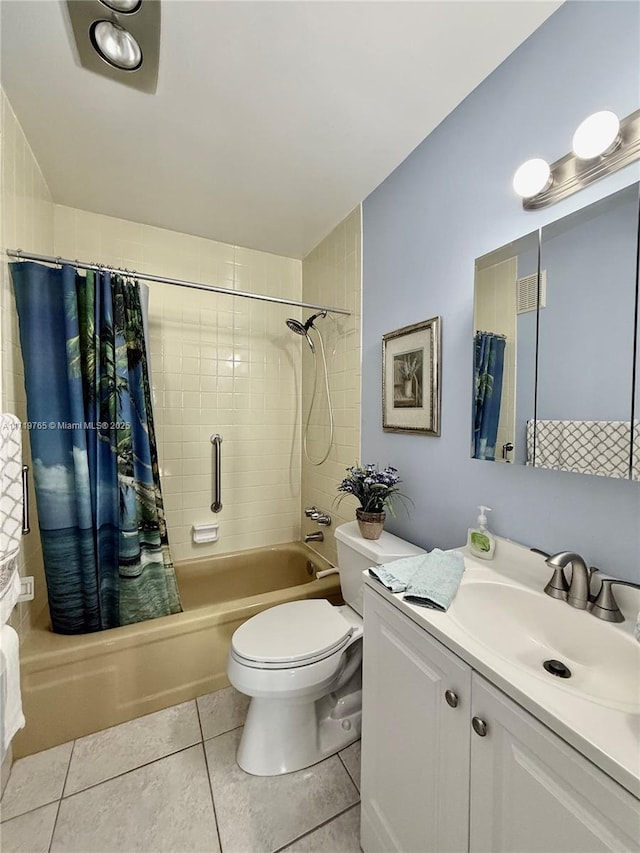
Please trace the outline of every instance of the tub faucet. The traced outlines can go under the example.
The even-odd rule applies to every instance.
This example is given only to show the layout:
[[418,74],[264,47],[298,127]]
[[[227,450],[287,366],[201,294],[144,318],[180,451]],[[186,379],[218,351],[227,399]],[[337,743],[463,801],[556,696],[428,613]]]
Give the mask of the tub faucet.
[[[546,564],[556,570],[552,579],[545,588],[545,592],[555,598],[561,598],[577,609],[586,609],[589,600],[590,584],[590,573],[583,558],[575,552],[563,551],[546,558]],[[570,563],[572,572],[570,586],[566,581],[563,570]]]
[[321,531],[317,531],[312,533],[306,534],[304,537],[304,543],[319,541],[320,542],[324,541],[324,533]]

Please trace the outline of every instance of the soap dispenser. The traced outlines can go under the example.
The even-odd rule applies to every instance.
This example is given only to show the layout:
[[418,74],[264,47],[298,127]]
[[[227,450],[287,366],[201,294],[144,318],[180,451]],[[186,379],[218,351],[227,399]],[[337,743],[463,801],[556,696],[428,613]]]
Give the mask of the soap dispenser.
[[495,552],[496,542],[494,537],[487,528],[487,517],[485,513],[491,511],[491,508],[484,506],[479,506],[480,514],[477,519],[478,525],[476,528],[469,528],[467,544],[472,554],[481,559],[489,560],[493,559]]

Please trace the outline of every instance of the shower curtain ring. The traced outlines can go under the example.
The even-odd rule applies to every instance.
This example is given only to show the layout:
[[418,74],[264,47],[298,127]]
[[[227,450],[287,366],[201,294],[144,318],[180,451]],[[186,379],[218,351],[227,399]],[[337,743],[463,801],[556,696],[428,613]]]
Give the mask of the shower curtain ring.
[[24,258],[22,258],[22,249],[18,248],[16,251],[16,255],[19,261],[24,261]]
[[61,269],[62,267],[62,261],[61,256],[56,256],[55,262]]

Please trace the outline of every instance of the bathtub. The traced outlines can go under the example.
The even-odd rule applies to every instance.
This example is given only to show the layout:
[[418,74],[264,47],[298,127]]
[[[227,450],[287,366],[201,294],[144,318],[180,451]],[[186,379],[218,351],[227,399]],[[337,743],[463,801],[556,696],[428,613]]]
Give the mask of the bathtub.
[[70,636],[51,633],[47,611],[27,635],[21,647],[22,698],[27,725],[14,739],[14,757],[21,757],[227,686],[226,663],[231,635],[242,622],[270,606],[297,599],[322,598],[341,604],[339,577],[335,573],[317,580],[314,573],[331,565],[299,542],[176,563],[176,571],[184,612],[102,632]]

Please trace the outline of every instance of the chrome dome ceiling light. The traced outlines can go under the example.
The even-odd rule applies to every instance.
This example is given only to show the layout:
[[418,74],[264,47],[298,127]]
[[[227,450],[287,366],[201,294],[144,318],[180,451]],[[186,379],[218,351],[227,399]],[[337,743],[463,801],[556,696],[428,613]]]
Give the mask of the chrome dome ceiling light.
[[90,38],[94,48],[101,58],[114,67],[126,71],[135,71],[141,66],[143,59],[141,48],[134,36],[119,25],[107,20],[100,20],[91,25],[90,32]]
[[151,93],[155,92],[157,86],[160,34],[160,0],[67,0],[67,8],[70,18],[80,63],[83,67],[121,83]]
[[142,4],[142,0],[100,0],[101,3],[108,8],[113,11],[125,14],[132,14],[138,11],[138,10]]

